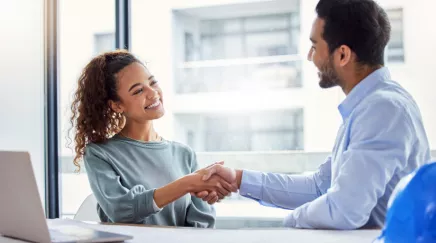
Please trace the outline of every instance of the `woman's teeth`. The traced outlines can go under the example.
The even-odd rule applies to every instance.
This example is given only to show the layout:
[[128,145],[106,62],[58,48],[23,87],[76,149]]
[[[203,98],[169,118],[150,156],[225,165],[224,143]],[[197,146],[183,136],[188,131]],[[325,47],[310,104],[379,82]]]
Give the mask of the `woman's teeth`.
[[159,105],[160,103],[160,102],[158,99],[157,101],[150,105],[146,107],[146,109],[153,108]]

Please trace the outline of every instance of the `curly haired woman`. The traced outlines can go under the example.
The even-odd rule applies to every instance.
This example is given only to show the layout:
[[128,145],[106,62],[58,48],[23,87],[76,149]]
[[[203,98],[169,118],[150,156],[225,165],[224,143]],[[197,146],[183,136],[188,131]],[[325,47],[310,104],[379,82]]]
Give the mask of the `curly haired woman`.
[[[157,134],[153,127],[153,121],[164,116],[164,98],[157,80],[137,58],[128,52],[119,50],[102,54],[94,58],[84,69],[78,81],[78,87],[71,107],[72,113],[71,121],[75,134],[75,154],[74,163],[80,171],[80,161],[83,157],[91,188],[98,202],[97,209],[101,222],[133,223],[172,226],[215,227],[215,212],[211,204],[236,190],[234,186],[227,183],[219,177],[203,182],[201,170],[197,171],[198,167],[195,154],[188,146],[175,142],[166,140]],[[190,195],[197,192],[204,192],[203,196],[208,203]]]

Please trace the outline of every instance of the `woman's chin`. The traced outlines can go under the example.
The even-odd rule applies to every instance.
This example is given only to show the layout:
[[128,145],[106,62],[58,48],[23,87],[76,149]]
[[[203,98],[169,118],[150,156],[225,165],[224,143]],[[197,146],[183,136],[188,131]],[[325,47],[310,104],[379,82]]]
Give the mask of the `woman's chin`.
[[146,120],[155,120],[160,118],[164,116],[165,112],[165,111],[162,107],[161,109],[155,110],[148,112],[147,112],[146,116]]

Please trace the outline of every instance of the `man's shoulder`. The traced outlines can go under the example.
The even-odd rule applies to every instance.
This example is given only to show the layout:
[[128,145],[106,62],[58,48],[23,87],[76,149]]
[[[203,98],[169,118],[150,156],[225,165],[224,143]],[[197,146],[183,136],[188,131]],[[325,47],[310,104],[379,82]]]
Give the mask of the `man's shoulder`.
[[369,94],[367,96],[362,102],[358,109],[370,109],[376,112],[379,110],[385,110],[395,112],[403,111],[406,112],[412,109],[416,109],[417,107],[415,102],[411,95],[401,86],[397,83],[393,81],[385,81],[379,85],[379,87]]

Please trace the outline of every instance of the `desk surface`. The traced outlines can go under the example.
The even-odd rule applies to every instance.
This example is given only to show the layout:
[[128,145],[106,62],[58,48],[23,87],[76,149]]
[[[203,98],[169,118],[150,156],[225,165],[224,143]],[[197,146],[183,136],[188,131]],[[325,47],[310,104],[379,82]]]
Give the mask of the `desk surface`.
[[[380,230],[366,230],[344,231],[320,230],[306,230],[278,228],[268,229],[250,229],[230,230],[183,228],[159,227],[144,227],[121,225],[87,224],[79,222],[79,224],[94,229],[131,235],[135,238],[126,242],[154,242],[165,243],[169,242],[186,243],[191,243],[195,242],[202,243],[230,243],[239,242],[237,243],[254,242],[301,242],[314,243],[318,242],[333,243],[349,242],[358,243],[371,243],[380,234]],[[16,243],[21,241],[0,237],[0,243]]]

